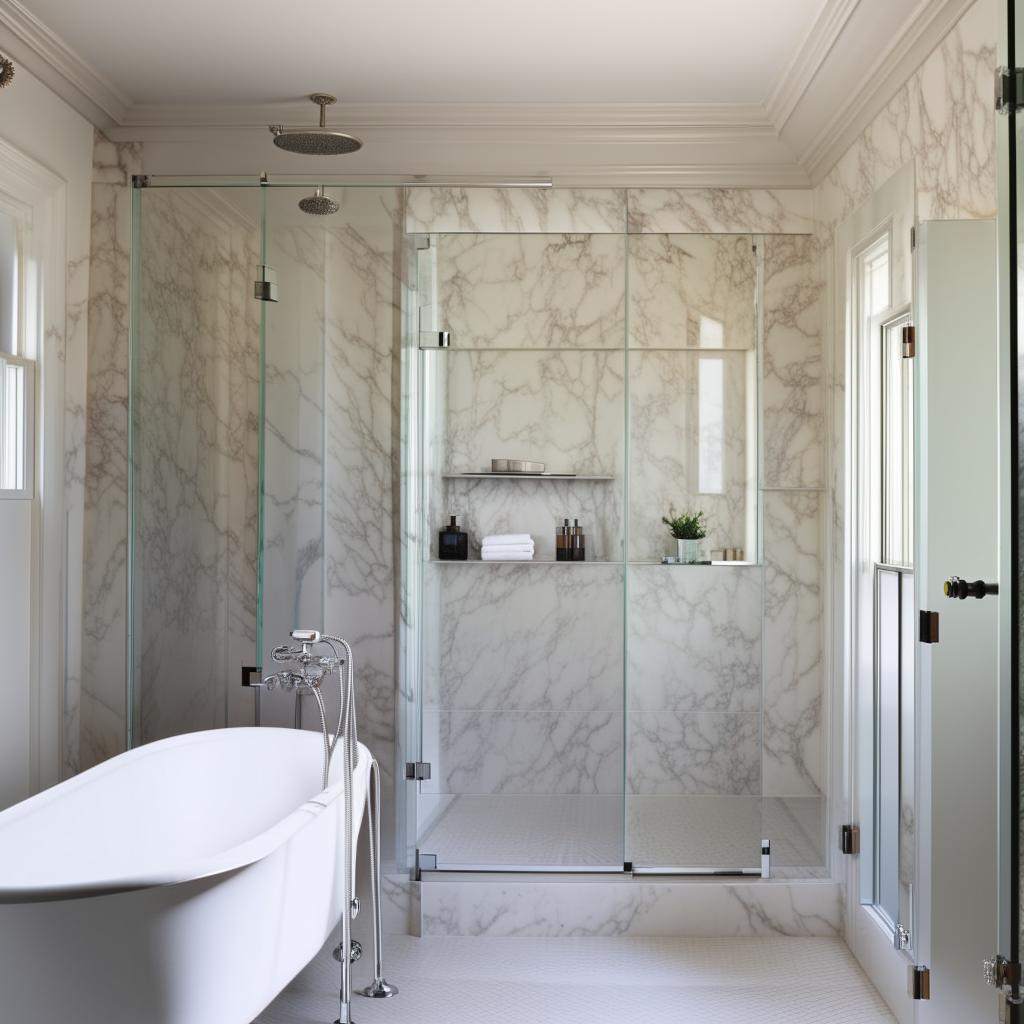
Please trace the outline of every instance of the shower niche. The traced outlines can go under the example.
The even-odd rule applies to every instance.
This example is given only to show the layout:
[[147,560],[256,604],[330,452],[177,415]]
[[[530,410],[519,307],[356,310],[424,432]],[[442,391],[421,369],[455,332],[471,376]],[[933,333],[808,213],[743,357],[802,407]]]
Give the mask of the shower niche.
[[[765,285],[773,238],[746,233],[700,234],[627,230],[625,207],[597,230],[529,232],[419,213],[414,200],[406,217],[410,267],[404,357],[406,672],[418,707],[410,745],[430,767],[430,780],[417,781],[407,840],[410,859],[437,870],[672,871],[759,871],[762,836],[772,838],[774,866],[809,870],[824,865],[820,790],[808,779],[773,786],[765,761],[765,612],[764,505]],[[671,512],[705,512],[704,565],[664,564],[677,548],[661,518]],[[531,534],[536,553],[530,562],[482,562],[479,547],[485,535]],[[468,561],[439,561],[436,532],[454,513],[470,535]],[[555,530],[567,518],[586,532],[586,562],[556,562]],[[496,457],[540,461],[551,476],[522,478],[487,473]],[[787,271],[792,276],[792,241],[784,241]]]

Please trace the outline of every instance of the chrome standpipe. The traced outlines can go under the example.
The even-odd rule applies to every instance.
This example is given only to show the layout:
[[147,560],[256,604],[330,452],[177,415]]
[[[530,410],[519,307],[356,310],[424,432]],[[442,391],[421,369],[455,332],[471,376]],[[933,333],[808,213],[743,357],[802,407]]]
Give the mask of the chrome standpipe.
[[368,803],[370,856],[371,862],[371,895],[373,918],[374,946],[374,980],[370,985],[359,991],[360,995],[370,998],[388,998],[398,993],[398,987],[388,983],[383,976],[382,953],[382,862],[380,838],[381,806],[381,776],[378,762],[373,757],[370,764],[370,799]]

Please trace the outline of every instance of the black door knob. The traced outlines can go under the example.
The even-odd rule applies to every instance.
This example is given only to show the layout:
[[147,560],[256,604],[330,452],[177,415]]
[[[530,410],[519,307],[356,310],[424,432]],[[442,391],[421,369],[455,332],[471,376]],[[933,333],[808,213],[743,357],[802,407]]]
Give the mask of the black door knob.
[[999,591],[998,583],[987,583],[981,580],[970,582],[959,577],[953,576],[946,580],[944,584],[944,593],[947,598],[964,600],[970,597],[980,599],[988,595],[996,595]]

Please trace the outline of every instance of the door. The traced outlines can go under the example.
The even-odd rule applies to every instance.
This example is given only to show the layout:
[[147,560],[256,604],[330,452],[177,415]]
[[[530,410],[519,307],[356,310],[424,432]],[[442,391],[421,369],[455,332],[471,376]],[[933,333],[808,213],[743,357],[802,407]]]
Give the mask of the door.
[[[980,965],[991,952],[997,928],[997,869],[998,714],[1001,645],[1008,641],[999,629],[1000,607],[1007,594],[985,592],[1000,585],[1000,460],[999,343],[996,312],[996,230],[994,221],[949,221],[921,223],[917,231],[916,292],[918,431],[917,458],[917,603],[922,615],[917,657],[920,732],[918,881],[921,893],[916,961],[930,968],[930,1000],[919,1003],[917,1020],[925,1024],[996,1021],[997,995],[984,981]],[[938,636],[930,630],[938,614]]]

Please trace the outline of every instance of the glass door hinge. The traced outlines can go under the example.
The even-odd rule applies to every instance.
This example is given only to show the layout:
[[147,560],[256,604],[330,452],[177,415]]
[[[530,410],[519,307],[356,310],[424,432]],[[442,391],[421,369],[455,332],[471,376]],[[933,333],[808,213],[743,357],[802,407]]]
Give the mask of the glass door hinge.
[[1004,66],[995,69],[995,109],[997,113],[1006,114],[1012,114],[1019,110],[1024,103],[1024,68],[1011,68]]
[[930,971],[928,967],[921,965],[912,965],[909,969],[909,977],[908,990],[912,1000],[930,1000]]
[[910,948],[911,944],[911,936],[909,930],[901,924],[897,924],[894,930],[894,948],[897,950],[906,950]]
[[845,855],[857,855],[860,851],[860,837],[859,826],[855,825],[843,825],[840,831],[840,850]]
[[1021,964],[1009,961],[1001,956],[997,955],[984,961],[983,966],[985,980],[987,984],[998,989],[1005,997],[1007,1002],[1016,1005],[1024,1004],[1024,993],[1022,989]]
[[431,767],[430,763],[420,762],[407,762],[405,768],[405,774],[406,780],[413,781],[429,781],[431,778]]

